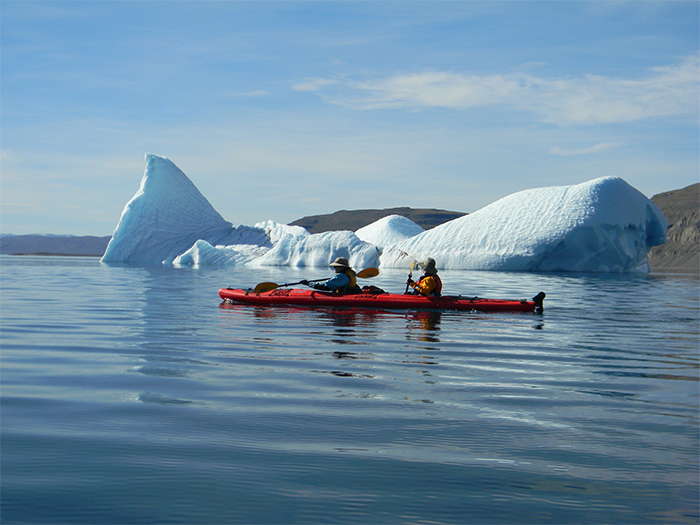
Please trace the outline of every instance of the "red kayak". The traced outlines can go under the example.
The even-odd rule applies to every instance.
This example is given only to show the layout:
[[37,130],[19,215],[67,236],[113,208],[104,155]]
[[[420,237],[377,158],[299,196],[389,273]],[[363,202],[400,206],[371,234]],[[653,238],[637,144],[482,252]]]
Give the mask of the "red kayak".
[[338,294],[308,289],[280,288],[256,294],[252,289],[247,290],[230,288],[221,288],[218,295],[226,302],[262,306],[292,305],[314,307],[355,307],[381,309],[391,309],[412,310],[416,309],[500,312],[542,312],[545,293],[541,292],[531,300],[512,300],[490,299],[476,297],[454,296],[428,297],[417,295],[384,293]]

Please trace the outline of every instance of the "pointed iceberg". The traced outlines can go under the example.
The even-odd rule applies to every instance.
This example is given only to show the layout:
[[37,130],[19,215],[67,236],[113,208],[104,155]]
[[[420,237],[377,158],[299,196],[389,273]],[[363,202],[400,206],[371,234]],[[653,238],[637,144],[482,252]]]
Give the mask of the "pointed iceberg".
[[217,212],[183,172],[167,158],[147,154],[145,171],[138,191],[126,205],[111,239],[101,260],[107,262],[169,263],[200,240],[215,244],[222,239],[231,236],[236,229]]

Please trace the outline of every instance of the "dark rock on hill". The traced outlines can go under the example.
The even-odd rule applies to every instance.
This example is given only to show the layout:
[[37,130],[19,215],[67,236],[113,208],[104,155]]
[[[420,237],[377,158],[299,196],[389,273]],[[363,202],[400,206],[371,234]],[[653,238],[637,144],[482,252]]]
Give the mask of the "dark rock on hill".
[[663,212],[669,224],[666,243],[652,248],[648,256],[652,271],[700,272],[700,183],[684,188],[655,195],[651,199]]
[[348,210],[341,210],[331,214],[310,216],[304,217],[291,223],[291,225],[301,226],[311,233],[320,233],[328,231],[345,230],[355,231],[389,215],[400,215],[409,219],[425,229],[430,229],[441,224],[465,215],[466,213],[434,209],[414,209],[407,207],[398,207],[400,208],[382,209]]
[[21,255],[70,255],[93,256],[102,256],[111,237],[80,236],[62,235],[2,235],[0,239],[0,254]]

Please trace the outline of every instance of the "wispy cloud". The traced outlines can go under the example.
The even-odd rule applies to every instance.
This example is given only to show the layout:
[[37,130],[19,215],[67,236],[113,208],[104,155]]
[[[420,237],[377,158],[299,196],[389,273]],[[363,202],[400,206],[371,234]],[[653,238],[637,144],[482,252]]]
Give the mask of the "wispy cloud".
[[365,81],[342,81],[334,79],[312,79],[296,86],[296,90],[319,91],[332,84],[341,84],[343,93],[325,96],[328,102],[368,110],[372,109],[403,108],[414,110],[429,108],[448,108],[462,110],[476,107],[501,105],[536,114],[542,122],[560,125],[594,125],[630,122],[650,117],[691,116],[697,118],[700,87],[700,61],[698,55],[693,55],[676,64],[651,69],[646,77],[638,79],[623,79],[589,74],[577,78],[551,79],[520,73],[481,76],[437,71],[398,75],[384,79]]
[[319,91],[325,87],[331,85],[338,84],[338,80],[331,79],[315,78],[310,78],[303,82],[295,84],[292,87],[293,90],[298,91],[308,91],[312,92]]
[[594,145],[589,147],[576,149],[570,149],[555,147],[550,148],[549,153],[553,155],[562,156],[573,156],[594,154],[618,148],[621,145],[617,143],[606,143],[608,142]]
[[9,161],[13,159],[13,157],[9,150],[0,150],[0,161]]
[[265,90],[253,90],[255,91],[230,93],[227,95],[231,98],[244,98],[249,97],[253,98],[269,96],[269,92]]

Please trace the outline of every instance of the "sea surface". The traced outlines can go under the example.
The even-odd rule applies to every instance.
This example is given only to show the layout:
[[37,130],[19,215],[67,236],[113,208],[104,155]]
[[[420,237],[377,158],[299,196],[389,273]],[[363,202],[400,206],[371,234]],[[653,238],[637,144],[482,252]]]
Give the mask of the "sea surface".
[[[611,524],[698,523],[700,313],[698,276],[671,274],[541,274],[441,271],[446,293],[520,299],[546,291],[545,313],[474,313],[247,307],[223,305],[216,292],[223,286],[251,287],[262,280],[283,284],[331,274],[323,269],[217,269],[103,265],[95,258],[1,256],[1,520],[2,524]],[[404,292],[407,271],[384,270],[370,282],[389,291]]]

